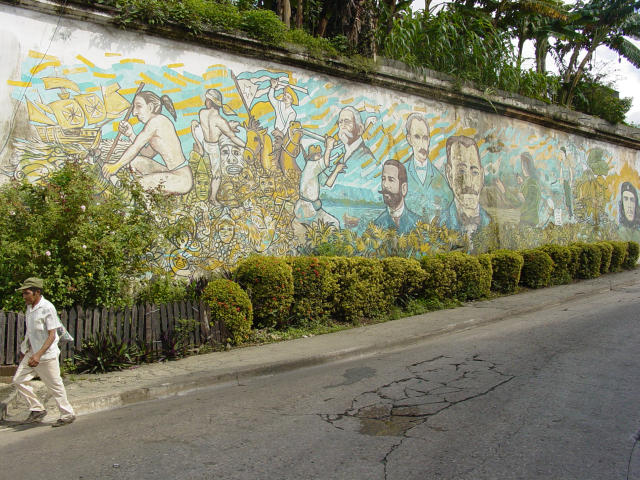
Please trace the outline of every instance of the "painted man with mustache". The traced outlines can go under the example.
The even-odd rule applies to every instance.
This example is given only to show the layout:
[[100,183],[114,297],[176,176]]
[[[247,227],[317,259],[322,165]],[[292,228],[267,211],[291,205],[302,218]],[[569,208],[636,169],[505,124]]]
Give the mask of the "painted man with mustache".
[[445,175],[453,193],[454,199],[441,218],[441,223],[450,229],[455,229],[469,237],[480,228],[486,226],[490,220],[489,216],[479,203],[480,194],[484,185],[484,171],[481,164],[479,151],[477,145],[473,139],[465,136],[452,136],[447,139],[446,146],[447,160],[445,166]]
[[407,173],[404,165],[396,160],[391,159],[386,161],[383,165],[383,169],[381,179],[381,190],[379,191],[382,195],[387,208],[381,215],[374,220],[374,224],[379,227],[390,229],[394,229],[400,234],[405,234],[411,231],[415,226],[420,217],[409,209],[405,204],[405,199],[408,190]]
[[430,131],[427,120],[421,114],[413,113],[406,119],[406,136],[407,142],[411,148],[412,154],[406,162],[408,181],[408,193],[406,199],[406,203],[413,211],[418,213],[425,219],[430,221],[436,215],[440,215],[443,209],[451,203],[453,197],[450,189],[442,173],[434,166],[429,157]]

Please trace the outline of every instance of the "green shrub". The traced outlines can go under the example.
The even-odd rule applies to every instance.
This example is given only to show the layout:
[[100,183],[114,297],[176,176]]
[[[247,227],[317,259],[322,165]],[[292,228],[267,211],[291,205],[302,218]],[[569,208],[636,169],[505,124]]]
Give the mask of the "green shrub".
[[581,242],[577,242],[572,244],[580,249],[578,259],[578,264],[576,272],[576,278],[585,279],[597,278],[600,274],[602,252],[601,248],[594,244],[590,244]]
[[627,243],[620,241],[609,241],[608,243],[612,246],[613,250],[612,251],[610,267],[610,272],[617,272],[621,270],[627,255]]
[[166,274],[164,275],[155,277],[141,282],[135,295],[135,304],[142,304],[147,303],[152,304],[172,303],[182,301],[187,298],[187,283],[184,279],[172,277],[171,275]]
[[541,249],[528,249],[518,252],[522,255],[524,262],[522,267],[520,280],[519,284],[529,288],[543,288],[549,286],[554,263],[551,257],[546,252]]
[[540,247],[540,249],[548,254],[551,258],[553,262],[553,267],[551,273],[550,284],[555,285],[566,284],[570,282],[572,278],[571,268],[572,254],[570,247],[553,244],[548,244]]
[[388,257],[381,260],[385,275],[384,284],[385,295],[391,305],[395,305],[406,306],[408,302],[421,296],[423,291],[426,275],[420,264],[417,260],[398,257]]
[[0,308],[7,310],[20,309],[24,304],[21,297],[15,290],[26,277],[36,276],[44,279],[44,294],[59,309],[79,304],[87,307],[102,306],[120,306],[131,303],[132,299],[125,292],[131,282],[149,271],[147,253],[168,248],[165,239],[183,227],[179,222],[174,226],[168,228],[159,222],[170,216],[174,199],[156,192],[146,192],[136,183],[122,179],[122,188],[117,195],[96,196],[97,184],[87,165],[69,162],[38,183],[11,181],[0,186]]
[[247,340],[251,331],[253,320],[253,310],[251,302],[246,292],[236,283],[230,280],[220,278],[211,280],[205,288],[202,295],[202,300],[210,306],[211,314],[211,325],[222,324],[228,333],[227,341],[232,344],[238,345]]
[[609,243],[604,241],[592,243],[600,249],[601,253],[600,273],[605,274],[609,272],[610,265],[613,248]]
[[82,341],[82,345],[80,351],[74,355],[74,365],[73,370],[78,373],[103,373],[114,371],[122,370],[136,363],[136,354],[135,347],[131,347],[120,339],[114,334],[99,333]]
[[439,256],[429,256],[421,257],[420,262],[421,266],[425,273],[425,277],[423,293],[425,298],[436,298],[440,300],[452,299],[455,298],[455,292],[457,284],[457,280],[456,273],[452,266],[449,262],[445,262],[443,258]]
[[477,256],[479,262],[485,271],[482,279],[483,285],[480,287],[484,292],[485,290],[489,296],[491,289],[491,284],[493,275],[493,271],[491,259],[491,255],[486,253]]
[[199,321],[192,319],[178,319],[174,326],[162,332],[160,339],[161,347],[159,361],[172,360],[176,360],[180,358],[188,356],[191,345],[190,340],[191,334],[200,328]]
[[637,242],[631,241],[627,242],[627,256],[623,264],[623,268],[628,269],[632,269],[636,268],[637,263],[640,252],[640,246]]
[[580,260],[582,249],[579,245],[571,244],[567,246],[571,255],[571,259],[568,267],[569,273],[572,279],[578,279],[578,272],[580,265]]
[[287,28],[285,24],[281,22],[276,13],[270,10],[260,9],[254,10],[246,10],[241,12],[240,28],[251,37],[259,40],[269,45],[278,45],[282,44],[286,37]]
[[454,271],[456,280],[452,287],[452,297],[461,301],[468,301],[488,296],[490,290],[486,288],[489,283],[487,270],[483,267],[475,256],[460,252],[450,252],[436,255],[440,258]]
[[234,271],[234,280],[247,292],[253,307],[254,322],[257,328],[284,327],[288,324],[290,308],[293,301],[293,280],[291,267],[284,258],[255,255],[247,258],[239,263]]
[[497,250],[491,253],[492,275],[491,290],[501,293],[511,293],[515,292],[519,283],[524,260],[521,254],[514,251],[506,250]]
[[336,289],[336,281],[331,271],[329,262],[325,257],[300,256],[288,258],[292,268],[293,284],[294,290],[291,311],[292,322],[298,324],[320,324],[326,322],[330,317],[333,305],[332,297]]
[[358,257],[327,257],[337,286],[333,296],[333,315],[335,320],[356,324],[364,320],[374,319],[388,312],[389,303],[385,297],[384,286],[384,271],[380,260]]

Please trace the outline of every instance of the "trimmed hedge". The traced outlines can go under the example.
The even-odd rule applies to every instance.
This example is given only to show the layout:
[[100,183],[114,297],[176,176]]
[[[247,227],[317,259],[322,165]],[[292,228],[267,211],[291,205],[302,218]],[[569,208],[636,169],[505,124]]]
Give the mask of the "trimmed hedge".
[[628,269],[632,269],[636,268],[637,263],[640,252],[640,246],[637,242],[629,241],[625,243],[627,243],[627,256],[623,264],[623,268]]
[[517,252],[508,250],[497,250],[491,253],[492,275],[491,290],[501,293],[511,293],[515,292],[519,283],[524,260],[521,254]]
[[239,345],[248,339],[252,328],[253,312],[252,305],[248,295],[238,284],[230,280],[224,279],[214,279],[209,281],[202,293],[202,300],[210,306],[211,312],[211,318],[210,322],[212,326],[217,322],[223,324],[226,328],[229,335],[228,342],[235,345]]
[[291,313],[292,323],[301,324],[322,323],[327,321],[330,317],[333,305],[331,299],[337,285],[335,278],[332,274],[329,261],[323,257],[314,257],[300,256],[298,257],[290,257],[288,261],[292,268],[293,288],[293,303],[291,307]]
[[550,284],[555,285],[566,284],[570,282],[573,277],[572,272],[572,267],[571,263],[574,256],[570,248],[571,247],[552,244],[547,244],[538,248],[549,255],[553,262],[553,265],[550,278]]
[[519,284],[529,288],[543,288],[549,286],[551,282],[551,275],[554,263],[550,255],[541,249],[529,249],[520,251],[524,261]]
[[456,279],[452,286],[452,296],[461,301],[469,301],[488,296],[490,289],[486,287],[490,284],[490,278],[488,272],[480,263],[476,257],[462,252],[452,252],[438,255],[455,273]]
[[601,248],[594,244],[589,244],[581,242],[576,242],[571,245],[579,249],[575,278],[586,279],[596,278],[600,275],[602,251]]
[[622,270],[622,266],[627,256],[627,246],[626,242],[618,241],[609,241],[608,243],[613,247],[610,266],[610,272],[617,272]]
[[389,303],[385,297],[384,284],[385,274],[380,260],[358,257],[326,257],[329,263],[332,274],[335,278],[337,286],[332,297],[334,319],[338,321],[357,324],[364,320],[376,318],[389,311]]
[[406,305],[408,301],[420,297],[423,292],[426,275],[418,260],[398,257],[388,257],[381,260],[385,276],[384,281],[384,287],[385,295],[390,305]]
[[234,279],[248,294],[253,306],[254,322],[258,328],[273,327],[282,327],[287,325],[289,321],[289,313],[293,298],[294,289],[292,271],[291,267],[284,258],[264,256],[251,256],[240,262],[234,271]]
[[450,263],[445,261],[440,255],[435,256],[425,256],[420,259],[420,264],[426,275],[425,277],[423,294],[425,298],[430,298],[434,297],[440,300],[444,300],[450,298],[454,298],[454,294],[457,281],[457,276],[455,271]]
[[594,244],[601,250],[601,254],[600,273],[605,274],[610,271],[610,267],[613,249],[613,246],[609,242],[601,241]]
[[478,255],[477,259],[485,271],[482,280],[483,283],[480,288],[484,291],[486,291],[488,296],[490,292],[493,274],[493,270],[491,260],[491,255],[486,253]]

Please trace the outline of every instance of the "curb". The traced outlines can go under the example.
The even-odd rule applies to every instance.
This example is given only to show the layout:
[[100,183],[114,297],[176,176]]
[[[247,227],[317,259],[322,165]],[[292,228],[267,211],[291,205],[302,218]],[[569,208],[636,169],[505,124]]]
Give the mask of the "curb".
[[[365,357],[379,353],[413,345],[434,337],[499,322],[511,317],[529,314],[541,309],[564,304],[587,294],[601,293],[614,288],[612,281],[608,286],[596,283],[590,285],[582,283],[579,291],[569,292],[550,302],[541,302],[530,306],[507,308],[485,318],[474,318],[458,321],[453,320],[444,326],[413,335],[406,335],[395,339],[374,341],[372,343],[327,351],[320,354],[282,360],[260,365],[241,367],[231,367],[226,371],[213,372],[207,371],[194,372],[175,377],[170,380],[162,379],[155,384],[130,389],[116,393],[74,400],[74,408],[79,415],[112,409],[141,402],[166,398],[189,393],[196,390],[245,378],[252,378],[286,372],[294,370],[352,358]],[[615,287],[625,287],[637,283],[636,279],[616,282]],[[484,302],[474,302],[458,308],[477,308]],[[373,329],[382,323],[365,327]],[[353,329],[341,332],[355,332],[360,329]],[[422,315],[405,319],[418,319]]]

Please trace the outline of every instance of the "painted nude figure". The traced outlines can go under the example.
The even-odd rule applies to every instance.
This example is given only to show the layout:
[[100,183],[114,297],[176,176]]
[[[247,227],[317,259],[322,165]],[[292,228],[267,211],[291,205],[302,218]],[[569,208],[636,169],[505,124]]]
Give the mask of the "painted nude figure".
[[[129,164],[133,172],[140,177],[140,184],[147,189],[152,189],[162,186],[167,193],[184,194],[190,191],[193,185],[193,178],[191,169],[183,154],[180,141],[174,126],[170,119],[161,113],[164,106],[175,120],[177,116],[171,100],[167,95],[160,97],[151,91],[142,91],[134,97],[132,113],[144,126],[141,132],[136,135],[130,123],[125,121],[120,122],[119,129],[120,133],[129,137],[132,142],[117,161],[105,163],[102,167],[103,174],[107,179]],[[156,155],[160,156],[164,164],[154,159]]]

